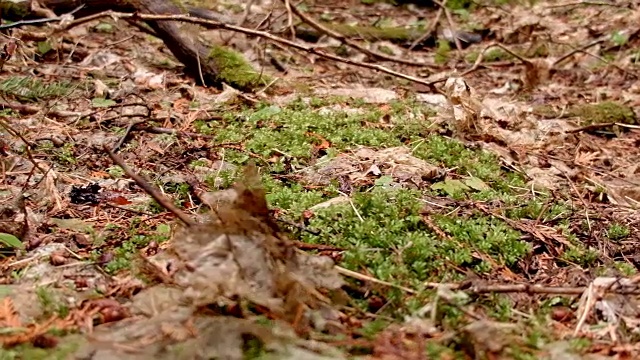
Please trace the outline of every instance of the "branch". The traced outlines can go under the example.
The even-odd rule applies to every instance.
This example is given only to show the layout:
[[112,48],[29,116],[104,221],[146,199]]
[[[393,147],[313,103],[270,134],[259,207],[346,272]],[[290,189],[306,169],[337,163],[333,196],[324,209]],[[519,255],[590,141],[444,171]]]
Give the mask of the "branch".
[[9,24],[0,25],[0,30],[7,30],[13,28],[29,25],[34,25],[47,23],[52,22],[61,22],[67,19],[73,18],[71,16],[80,10],[84,7],[83,3],[68,13],[60,16],[49,18],[26,20],[17,21]]
[[[318,31],[338,40],[342,43],[359,51],[371,57],[383,60],[396,62],[401,64],[415,66],[432,66],[429,64],[403,59],[391,56],[364,48],[364,47],[348,38],[344,35],[326,27],[317,22],[310,17],[303,13],[295,6],[291,5],[290,8],[292,12],[306,23]],[[288,0],[283,0],[287,4],[288,6]]]
[[400,78],[424,85],[430,88],[433,92],[438,92],[434,85],[437,82],[431,82],[424,79],[401,73],[380,65],[369,63],[356,61],[331,54],[317,49],[313,47],[297,43],[274,35],[264,31],[255,30],[211,20],[192,17],[188,15],[163,15],[132,13],[124,13],[109,10],[75,20],[67,24],[60,27],[57,32],[63,31],[103,17],[107,17],[148,21],[180,21],[200,25],[206,28],[213,29],[220,29],[242,33],[251,36],[258,37],[281,44],[325,58],[351,65],[375,70]]
[[110,150],[106,144],[103,147],[104,151],[107,153],[114,163],[121,167],[126,174],[131,178],[148,194],[163,207],[178,217],[186,226],[191,227],[196,225],[196,222],[191,219],[188,215],[178,208],[168,199],[164,196],[146,180],[127,166],[124,160]]

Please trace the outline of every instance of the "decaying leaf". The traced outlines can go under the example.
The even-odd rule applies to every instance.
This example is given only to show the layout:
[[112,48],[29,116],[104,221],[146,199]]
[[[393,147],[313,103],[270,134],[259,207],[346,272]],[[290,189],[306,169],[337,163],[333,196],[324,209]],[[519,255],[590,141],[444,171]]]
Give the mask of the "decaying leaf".
[[401,146],[379,150],[375,150],[368,148],[357,149],[351,156],[339,156],[324,165],[320,169],[309,168],[304,174],[306,182],[316,185],[325,185],[332,180],[343,176],[347,177],[349,182],[354,183],[366,181],[375,182],[374,177],[382,181],[377,183],[383,185],[397,184],[401,186],[412,187],[439,176],[441,171],[438,167],[416,157],[411,154],[411,148]]
[[180,229],[173,240],[172,251],[178,258],[179,264],[174,276],[176,283],[185,288],[185,295],[193,304],[204,305],[215,302],[221,297],[234,298],[239,296],[276,311],[281,311],[292,300],[299,305],[309,305],[319,298],[316,287],[338,289],[342,284],[339,276],[333,270],[332,262],[329,258],[313,257],[295,251],[290,242],[279,230],[268,209],[264,190],[260,184],[260,179],[256,166],[250,165],[245,170],[244,179],[233,188],[235,195],[232,201],[221,204],[211,212],[211,220],[204,224]]

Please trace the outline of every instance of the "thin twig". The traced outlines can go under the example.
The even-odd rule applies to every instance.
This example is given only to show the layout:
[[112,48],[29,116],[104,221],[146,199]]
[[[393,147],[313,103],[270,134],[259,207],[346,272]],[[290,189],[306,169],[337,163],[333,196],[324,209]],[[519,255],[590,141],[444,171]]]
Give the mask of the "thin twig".
[[56,117],[69,117],[82,116],[81,112],[64,111],[52,110],[48,110],[48,111],[36,106],[10,102],[4,102],[0,104],[0,109],[10,109],[22,114],[31,115],[36,114],[41,111],[43,111],[45,115],[50,115]]
[[596,129],[606,128],[614,126],[622,127],[632,129],[640,129],[640,126],[637,125],[621,123],[614,122],[612,123],[608,123],[592,124],[578,128],[565,131],[567,133],[575,133],[585,131],[598,130]]
[[116,205],[115,204],[105,203],[106,206],[117,209],[133,213],[138,215],[155,216],[156,214],[151,213],[137,210]]
[[132,130],[137,124],[138,123],[134,121],[130,122],[126,129],[124,134],[122,136],[118,142],[112,149],[114,153],[118,151],[122,146],[129,136]]
[[593,283],[590,283],[588,288],[584,291],[581,300],[584,300],[584,303],[579,308],[580,317],[578,315],[578,321],[576,327],[574,331],[573,336],[577,336],[582,327],[586,321],[587,318],[596,303],[596,300]]
[[341,274],[349,277],[364,281],[367,281],[391,287],[397,288],[411,294],[417,293],[417,291],[409,288],[394,284],[381,280],[353,271],[338,266],[333,267]]
[[556,66],[557,65],[566,59],[579,52],[585,51],[587,49],[594,46],[604,42],[604,39],[597,39],[597,40],[582,46],[571,51],[563,55],[557,59],[552,63],[552,67]]
[[301,250],[307,250],[328,251],[344,251],[344,249],[337,247],[329,245],[319,244],[312,244],[306,243],[299,241],[292,241],[293,245],[297,248]]
[[566,132],[564,133],[570,133],[587,132],[604,128],[607,128],[616,125],[616,123],[611,122],[609,123],[600,123],[592,124],[577,128],[564,131]]
[[37,162],[31,153],[32,143],[26,139],[23,135],[6,122],[4,120],[0,120],[0,126],[4,128],[12,135],[18,137],[24,142],[25,146],[25,151],[29,160],[34,166],[36,168],[44,175],[47,175],[50,169],[45,171]]
[[279,217],[275,217],[276,220],[288,225],[296,228],[302,231],[304,231],[316,236],[320,235],[321,234],[320,230],[315,229],[311,229],[301,224],[285,219]]
[[83,8],[84,4],[80,5],[70,12],[57,17],[49,18],[37,19],[27,20],[23,20],[8,24],[0,25],[0,30],[5,30],[18,27],[29,25],[36,25],[48,23],[53,22],[59,22],[64,20],[68,18],[75,13]]
[[[516,293],[539,294],[562,295],[578,295],[583,294],[589,287],[574,287],[552,286],[546,286],[534,284],[501,284],[479,285],[460,283],[434,283],[430,282],[422,284],[428,288],[435,288],[443,286],[450,288],[452,290],[457,290],[464,291],[468,293],[478,294],[487,293]],[[640,288],[635,287],[617,288],[610,287],[601,289],[605,292],[626,295],[636,295],[640,294]]]
[[341,191],[338,191],[338,193],[345,197],[349,202],[352,208],[357,216],[361,222],[364,222],[364,220],[358,211],[350,197],[345,193]]
[[166,134],[173,135],[181,137],[198,138],[207,139],[214,139],[216,136],[210,135],[197,133],[178,130],[176,129],[160,127],[148,126],[141,127],[133,125],[135,126],[130,131],[141,131],[158,134]]
[[444,6],[446,6],[446,2],[449,0],[445,0],[442,2],[442,6],[439,7],[436,14],[435,18],[425,33],[419,38],[414,41],[408,49],[408,51],[410,51],[414,49],[417,45],[423,42],[432,35],[432,34],[436,28],[439,21],[442,16]]
[[[136,102],[132,103],[120,103],[102,107],[96,110],[82,114],[82,117],[89,117],[97,114],[104,111],[109,110],[114,110],[119,108],[132,107],[137,106],[144,107],[147,111],[146,117],[150,117],[152,112],[152,111],[148,104],[143,102]],[[122,114],[118,116],[145,116],[141,114]]]
[[188,215],[178,208],[168,199],[163,195],[146,180],[127,166],[123,159],[110,150],[106,144],[103,147],[104,151],[107,153],[114,163],[121,167],[126,174],[131,178],[148,194],[163,207],[179,218],[185,225],[190,227],[196,225],[195,221],[191,219]]
[[621,5],[614,2],[604,1],[597,1],[581,0],[567,3],[551,5],[546,6],[546,8],[550,9],[564,7],[584,5],[606,6],[625,8],[630,8],[631,4]]
[[[428,66],[430,65],[423,62],[418,62],[399,58],[391,56],[370,50],[353,41],[344,35],[325,26],[317,22],[313,19],[302,12],[296,6],[290,6],[291,11],[305,22],[318,31],[338,40],[342,43],[359,51],[371,57],[383,60],[396,62],[401,64],[415,66]],[[288,4],[288,0],[284,0],[286,5]]]
[[288,26],[290,30],[290,34],[292,39],[296,36],[295,28],[293,24],[293,17],[292,15],[293,9],[291,8],[295,8],[295,6],[291,6],[290,1],[291,0],[283,0],[287,13],[287,26]]
[[454,39],[454,42],[459,53],[460,52],[462,51],[462,46],[460,40],[457,35],[457,32],[455,22],[454,22],[450,12],[446,6],[445,2],[440,2],[436,0],[432,1],[438,5],[438,6],[444,10],[445,16],[449,25],[449,28]]
[[502,45],[496,42],[489,44],[482,49],[473,65],[468,69],[457,76],[463,77],[468,75],[476,71],[479,67],[484,58],[485,53],[490,49],[494,47],[499,47],[506,51],[510,54],[526,63],[531,63],[531,62],[521,57]]

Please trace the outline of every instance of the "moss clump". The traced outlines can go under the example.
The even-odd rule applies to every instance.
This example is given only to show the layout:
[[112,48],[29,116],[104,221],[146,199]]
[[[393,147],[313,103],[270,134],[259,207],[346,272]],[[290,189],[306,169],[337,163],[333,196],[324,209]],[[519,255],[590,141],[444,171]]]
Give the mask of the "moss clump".
[[270,77],[256,71],[244,57],[239,53],[230,49],[220,46],[213,46],[209,54],[209,58],[215,61],[218,66],[218,78],[220,82],[224,82],[238,89],[245,90],[253,88],[257,85],[265,85],[271,81]]
[[365,40],[378,40],[401,41],[410,41],[416,39],[421,33],[418,31],[400,27],[385,27],[363,26],[353,26],[341,24],[332,24],[331,27],[335,30],[348,37],[359,37]]
[[10,1],[0,1],[0,11],[3,19],[8,19],[16,21],[26,18],[30,13],[29,7],[24,5],[25,2],[18,3]]
[[[494,48],[487,51],[483,56],[483,62],[493,62],[507,60],[512,58],[512,56],[502,49],[498,48]],[[471,52],[465,56],[465,61],[472,63],[476,61],[479,55],[479,52]]]
[[632,108],[611,101],[601,102],[602,103],[573,106],[570,110],[571,115],[580,117],[586,124],[607,123],[639,124],[637,118]]
[[583,121],[584,125],[610,123],[639,124],[638,120],[632,108],[610,101],[606,101],[595,104],[585,104],[572,106],[564,111],[557,109],[549,105],[541,105],[533,108],[533,113],[544,118],[561,118],[578,117]]

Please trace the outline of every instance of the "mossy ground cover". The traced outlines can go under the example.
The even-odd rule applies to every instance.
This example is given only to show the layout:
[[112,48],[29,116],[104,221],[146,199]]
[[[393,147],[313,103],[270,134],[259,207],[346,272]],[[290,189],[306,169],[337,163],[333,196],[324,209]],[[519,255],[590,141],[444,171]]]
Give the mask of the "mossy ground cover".
[[[361,314],[372,313],[386,320],[364,321],[358,332],[371,339],[387,326],[416,312],[435,298],[436,292],[427,283],[456,283],[474,277],[494,280],[506,272],[522,279],[530,276],[525,269],[545,247],[504,220],[541,222],[563,234],[570,243],[555,261],[560,268],[576,264],[594,269],[611,263],[599,258],[598,253],[582,242],[572,223],[577,211],[567,198],[558,197],[546,192],[531,192],[523,175],[505,168],[496,155],[439,134],[432,125],[433,109],[411,100],[396,101],[387,108],[339,98],[300,98],[286,105],[259,104],[243,108],[216,121],[198,121],[193,125],[198,132],[214,136],[210,144],[233,144],[219,149],[219,157],[230,164],[240,167],[255,160],[260,170],[270,207],[278,212],[280,217],[319,231],[313,234],[300,228],[283,225],[295,239],[311,244],[331,245],[344,250],[332,254],[339,266],[394,285],[374,285],[356,280],[349,281],[353,297],[349,306]],[[340,184],[334,180],[324,187],[310,186],[300,180],[299,171],[323,163],[361,147],[381,149],[407,145],[413,155],[444,170],[445,175],[419,187],[409,186],[391,187],[376,177],[367,185],[353,187],[349,202],[309,211],[314,206],[341,195]],[[522,308],[515,308],[514,300],[507,295],[496,294],[464,298],[439,306],[438,323],[453,330],[469,320],[462,309],[472,307],[498,321],[518,321],[524,335],[512,350],[515,358],[530,359],[551,336],[541,332],[553,302]],[[128,225],[106,225],[99,235],[89,231],[92,240],[106,246],[90,255],[97,262],[108,252],[104,270],[113,275],[131,274],[144,278],[137,262],[137,252],[152,243],[161,244],[171,236],[168,226],[155,221],[151,224],[141,223],[142,217],[134,216]],[[162,181],[152,172],[146,172],[181,207],[190,202],[189,184]],[[239,174],[233,171],[215,172],[204,177],[208,190],[220,190],[231,186]],[[462,338],[446,344],[431,343],[429,352],[443,354],[461,354]],[[606,232],[611,239],[623,239],[629,232],[624,226],[613,224]],[[72,152],[63,156],[63,150],[43,147],[40,151],[53,151],[61,163],[74,164]],[[153,201],[137,210],[161,215],[164,210]],[[473,188],[455,180],[472,177],[484,185]],[[117,179],[124,175],[113,166],[108,172]],[[163,135],[150,135],[171,143],[179,140]],[[489,207],[496,216],[489,215],[473,204]],[[520,319],[519,312],[532,313],[533,319]],[[186,168],[202,165],[196,158]],[[401,287],[413,289],[415,293],[409,294]],[[113,240],[123,236],[127,239],[123,242]],[[347,351],[360,351],[348,346]]]
[[[412,101],[398,101],[388,109],[343,99],[315,99],[296,100],[288,105],[257,105],[225,117],[220,121],[200,121],[194,124],[198,131],[215,136],[211,144],[231,144],[242,145],[221,149],[227,162],[240,167],[253,159],[260,168],[270,207],[277,210],[281,217],[296,222],[306,219],[304,226],[320,231],[316,235],[294,227],[288,228],[292,237],[311,244],[331,245],[345,250],[334,254],[340,266],[392,284],[416,290],[414,295],[394,287],[372,285],[353,280],[353,288],[369,287],[368,291],[356,297],[351,306],[365,313],[373,311],[387,319],[384,323],[389,324],[415,312],[435,297],[435,291],[424,285],[433,282],[453,283],[473,277],[489,278],[506,271],[522,278],[530,276],[522,271],[540,249],[540,244],[503,220],[474,208],[471,203],[488,205],[496,214],[515,221],[539,221],[564,234],[571,241],[562,258],[555,259],[560,267],[578,264],[595,268],[610,264],[599,258],[596,251],[581,242],[571,222],[577,211],[569,200],[546,193],[533,193],[526,187],[523,175],[506,169],[494,154],[467,146],[461,142],[439,134],[430,127],[430,108]],[[324,162],[363,146],[378,149],[400,146],[410,146],[413,155],[447,170],[447,178],[475,177],[487,186],[482,188],[424,186],[420,188],[391,188],[380,182],[354,188],[349,202],[316,210],[309,215],[309,208],[340,195],[340,184],[335,181],[324,187],[308,186],[299,180],[298,171]],[[442,306],[441,322],[453,328],[468,320],[458,307],[473,306],[497,320],[507,321],[519,318],[513,311],[532,313],[536,321],[522,321],[525,339],[513,349],[516,358],[530,358],[546,341],[540,334],[552,303],[516,310],[510,296],[497,294],[477,297]],[[116,257],[106,268],[113,270],[126,269],[127,247],[148,244],[134,241],[134,237],[116,252]],[[222,189],[232,185],[237,173],[212,173],[208,184],[211,190]],[[178,198],[187,199],[188,191],[178,185],[160,184]],[[612,238],[624,237],[625,229],[614,226],[608,230]],[[378,322],[364,322],[362,331],[372,336]],[[454,342],[438,351],[455,351],[460,343]],[[386,116],[397,123],[387,128],[381,119]],[[372,299],[383,299],[385,305],[379,308]],[[433,206],[433,199],[444,200],[445,205]],[[331,145],[318,151],[321,141]],[[222,181],[215,181],[215,175],[223,177]],[[436,178],[432,185],[444,180]]]
[[[143,288],[159,281],[148,273],[142,258],[164,252],[173,239],[173,216],[127,181],[123,169],[109,162],[100,145],[122,142],[119,153],[180,207],[198,216],[207,215],[195,189],[209,191],[228,189],[238,180],[241,167],[252,161],[258,165],[271,211],[292,238],[333,258],[339,267],[362,276],[346,275],[345,298],[336,299],[341,315],[339,332],[309,329],[297,335],[334,346],[349,355],[382,355],[381,347],[390,346],[390,352],[444,359],[483,357],[476,345],[507,339],[498,352],[510,359],[537,359],[546,354],[545,345],[570,337],[567,347],[577,354],[591,347],[589,337],[571,337],[582,307],[577,295],[487,292],[475,291],[484,284],[532,284],[586,287],[598,276],[634,276],[637,272],[633,253],[637,237],[635,224],[610,214],[621,209],[610,204],[605,185],[584,186],[588,175],[581,172],[563,174],[571,185],[552,190],[530,186],[529,178],[494,154],[450,137],[435,121],[437,110],[412,98],[410,83],[388,77],[354,78],[361,85],[408,87],[407,96],[380,106],[359,100],[312,95],[314,87],[333,81],[334,69],[318,57],[311,61],[268,45],[257,52],[286,61],[294,74],[313,81],[291,82],[254,70],[255,59],[217,46],[209,54],[225,66],[219,79],[240,89],[268,88],[278,94],[281,81],[300,97],[292,102],[277,101],[268,94],[241,93],[232,100],[219,100],[217,90],[187,86],[178,75],[168,75],[164,90],[138,83],[136,92],[110,92],[97,96],[93,75],[113,90],[132,77],[120,64],[107,71],[87,70],[88,81],[68,81],[66,75],[49,76],[51,69],[25,70],[21,75],[5,74],[0,81],[0,93],[5,101],[29,105],[2,110],[2,138],[16,138],[5,148],[11,158],[3,163],[3,177],[24,193],[29,212],[45,218],[26,245],[33,252],[52,244],[69,249],[67,260],[52,252],[43,260],[58,269],[93,266],[118,285],[114,288],[95,286],[88,299],[128,300],[139,287],[126,294],[126,282],[142,280]],[[616,122],[626,129],[638,125],[630,97],[599,94],[589,101],[589,89],[557,90],[562,101],[549,100],[550,91],[513,96],[534,103],[532,114],[536,120],[578,119],[581,127]],[[412,156],[439,169],[437,176],[408,181],[370,171],[355,182],[339,175],[320,185],[309,181],[308,174],[341,157],[351,157],[361,148],[376,150],[406,147]],[[407,23],[363,12],[359,24],[334,27],[355,41],[412,40],[423,34],[432,18],[413,18]],[[598,138],[563,138],[564,144],[532,154],[516,147],[507,150],[571,164],[596,158],[598,175],[624,169],[592,148],[611,145]],[[520,76],[514,57],[496,47],[484,53],[483,67],[467,75],[483,93],[508,97],[504,85]],[[467,68],[477,59],[485,43],[460,50],[453,43],[441,38],[429,52],[426,69],[416,70],[415,76],[432,76],[436,70]],[[38,341],[0,351],[0,359],[63,358],[76,349],[75,333],[54,328],[39,340],[62,339],[54,351]],[[81,291],[82,280],[63,289],[48,285],[34,287],[35,301],[44,311],[38,321],[80,313],[78,303],[69,303],[58,291]],[[98,180],[112,191],[116,204],[68,204],[67,195],[55,191]],[[470,1],[449,1],[448,8],[462,30],[484,30],[486,22],[473,14],[486,8]],[[573,67],[593,71],[592,82],[610,78],[599,73],[632,40],[612,31],[612,43],[598,62]],[[509,43],[515,53],[537,58],[566,54],[565,43]],[[489,324],[480,331],[489,335],[482,341],[467,326],[490,319],[518,330],[510,336],[493,334]],[[150,52],[154,58],[140,61],[154,70],[170,73],[180,68],[164,54]],[[244,345],[245,358],[256,358],[269,351],[259,339],[247,338]],[[124,46],[114,26],[95,26],[95,35],[114,38],[110,46]],[[10,270],[2,281],[19,283],[30,273],[31,265]],[[124,111],[130,94],[149,110],[140,116]],[[621,325],[615,333],[623,343],[637,343],[637,334]],[[4,266],[14,263],[16,252],[2,236]],[[494,1],[484,4],[512,10],[530,2]],[[160,135],[131,125],[130,119],[170,131]],[[572,66],[564,66],[554,79],[576,84],[582,73],[564,80]],[[592,337],[603,318],[593,312],[588,320]],[[23,167],[30,160],[51,169],[40,172]],[[329,10],[317,16],[322,21],[331,21],[341,16]],[[354,55],[343,46],[322,48],[346,56]],[[592,153],[570,153],[568,148],[578,143]],[[255,323],[274,325],[276,321],[261,313]],[[36,53],[52,55],[49,43],[41,43]],[[396,56],[399,50],[386,43],[378,48]],[[414,5],[386,7],[395,11],[412,10]],[[85,115],[52,115],[62,109]],[[97,324],[105,319],[97,315],[86,322]],[[378,1],[362,1],[363,6],[377,6]],[[242,6],[235,6],[234,13],[246,14]],[[55,195],[61,195],[63,206],[57,207]],[[9,326],[1,335],[21,329]],[[621,142],[633,143],[633,136]],[[230,165],[214,169],[213,164]],[[304,8],[312,14],[316,7]]]
[[[615,268],[620,274],[631,275],[636,271],[626,262],[604,258],[589,244],[582,241],[588,230],[574,224],[581,211],[567,194],[553,194],[546,190],[530,191],[524,175],[504,167],[497,155],[441,134],[433,122],[434,109],[411,99],[399,100],[382,107],[346,98],[302,96],[287,104],[229,104],[230,111],[217,120],[197,120],[192,124],[196,132],[212,137],[208,142],[218,159],[239,168],[254,160],[259,167],[270,207],[279,217],[317,232],[282,224],[291,237],[308,244],[329,245],[342,250],[329,253],[339,266],[390,284],[383,285],[351,278],[347,287],[351,299],[347,305],[350,312],[371,317],[354,329],[356,336],[373,341],[391,326],[416,313],[440,296],[432,283],[456,284],[471,278],[499,280],[528,279],[533,275],[527,270],[538,257],[551,255],[549,246],[509,222],[536,222],[545,225],[565,238],[560,255],[552,260],[558,268],[581,267],[603,273]],[[325,186],[310,185],[302,180],[301,172],[364,147],[378,150],[399,147],[411,148],[411,155],[442,169],[442,175],[417,186],[408,184],[389,186],[390,177],[369,175],[370,181],[351,187],[348,202],[312,210],[308,209],[344,194],[341,183],[335,179]],[[514,298],[502,293],[451,298],[438,306],[435,318],[440,329],[456,330],[470,322],[469,308],[489,319],[517,324],[522,333],[506,352],[517,359],[534,359],[545,344],[554,341],[554,335],[545,330],[550,314],[558,304],[573,305],[561,297],[547,297],[540,303],[517,306]],[[81,230],[95,249],[87,256],[111,276],[131,276],[150,281],[141,264],[139,253],[153,244],[156,248],[171,238],[171,229],[168,223],[157,218],[149,222],[148,215],[134,215],[128,221],[87,227]],[[63,83],[42,86],[36,81],[11,78],[0,84],[0,92],[29,101],[64,96],[74,89]],[[95,166],[79,159],[82,149],[74,143],[57,144],[44,140],[34,149],[40,157],[52,159],[62,171]],[[180,206],[193,207],[190,185],[184,182],[164,181],[157,171],[145,169],[144,173]],[[431,341],[425,350],[433,357],[464,356],[465,337],[454,337],[449,342]],[[221,190],[232,186],[240,172],[225,170],[206,173],[203,183],[208,190]],[[196,151],[176,136],[144,134],[171,149],[169,157]],[[37,294],[43,308],[63,316],[69,305],[57,300],[43,287]],[[612,242],[621,242],[631,234],[624,224],[612,223],[601,231]],[[154,201],[132,207],[137,212],[158,216],[167,212]],[[48,353],[24,345],[6,354],[10,358],[31,353],[44,356]],[[207,163],[195,156],[178,168],[188,172]],[[117,165],[102,169],[112,179],[122,179],[125,175]],[[348,353],[357,354],[373,351],[368,346],[342,346]],[[125,151],[135,150],[140,139],[132,138],[124,147]],[[108,131],[122,137],[125,129],[115,126]]]

